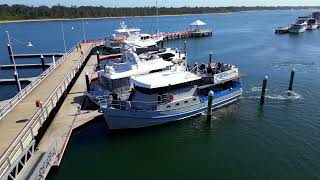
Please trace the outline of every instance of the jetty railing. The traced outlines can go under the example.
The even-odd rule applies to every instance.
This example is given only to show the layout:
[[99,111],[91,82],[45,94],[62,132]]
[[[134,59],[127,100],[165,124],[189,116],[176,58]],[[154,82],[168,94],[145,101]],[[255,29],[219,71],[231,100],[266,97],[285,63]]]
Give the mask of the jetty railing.
[[0,178],[8,171],[15,162],[19,156],[32,141],[38,133],[38,131],[50,113],[56,106],[60,98],[64,93],[70,83],[76,75],[86,58],[92,50],[94,43],[89,48],[77,62],[73,66],[68,72],[69,72],[64,78],[57,86],[54,90],[39,109],[19,134],[7,149],[0,159]]
[[17,94],[12,98],[5,104],[1,107],[0,112],[0,120],[19,102],[26,96],[39,84],[52,72],[69,56],[71,52],[73,52],[76,48],[76,47],[80,42],[80,41],[74,46],[60,58],[55,62],[55,66],[53,65],[52,65],[42,73],[33,81],[24,88]]

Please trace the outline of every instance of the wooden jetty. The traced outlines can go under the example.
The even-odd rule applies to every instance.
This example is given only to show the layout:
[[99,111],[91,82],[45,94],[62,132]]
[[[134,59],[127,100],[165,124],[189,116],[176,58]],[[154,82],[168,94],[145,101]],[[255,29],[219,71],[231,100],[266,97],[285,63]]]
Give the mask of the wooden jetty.
[[[74,47],[69,51],[52,66],[46,70],[44,72],[0,109],[0,179],[16,179],[21,171],[35,151],[35,138],[38,134],[38,131],[50,114],[55,113],[56,108],[66,95],[68,89],[70,89],[76,78],[80,75],[80,71],[90,55],[95,43],[81,43],[82,51],[78,50]],[[50,157],[54,157],[54,152],[51,147],[50,151],[43,155],[48,161]],[[43,172],[41,168],[39,171],[43,175],[49,172]]]
[[205,29],[207,30],[191,31],[184,31],[169,33],[165,33],[155,34],[151,36],[154,37],[163,37],[164,41],[168,41],[178,39],[191,38],[202,37],[206,37],[211,36],[213,35],[213,31],[209,29]]
[[[42,68],[42,64],[20,64],[12,65],[14,64],[11,64],[7,65],[0,65],[0,69],[14,69],[16,65],[17,70],[18,69],[22,69],[31,68]],[[46,68],[50,66],[50,64],[45,64],[45,66]]]
[[[0,85],[8,85],[15,84],[16,82],[16,80],[14,79],[0,79]],[[37,78],[33,77],[30,77],[32,78],[19,78],[20,83],[24,83],[26,84],[30,83]]]
[[43,57],[50,57],[54,56],[57,57],[61,57],[65,54],[63,53],[37,53],[33,54],[14,54],[13,57],[16,58],[36,58],[36,57],[40,58],[42,54]]
[[45,134],[41,140],[34,154],[28,162],[25,169],[19,174],[19,179],[37,179],[43,175],[38,172],[40,171],[33,171],[33,169],[47,168],[49,171],[50,167],[42,167],[48,164],[43,164],[41,160],[47,152],[51,152],[52,146],[54,144],[55,155],[52,160],[53,166],[59,166],[62,159],[65,150],[73,130],[81,126],[90,121],[101,114],[97,110],[93,111],[81,111],[80,108],[86,96],[85,94],[86,90],[85,73],[94,74],[95,72],[94,70],[97,64],[97,60],[96,56],[91,56],[69,93],[50,125]]

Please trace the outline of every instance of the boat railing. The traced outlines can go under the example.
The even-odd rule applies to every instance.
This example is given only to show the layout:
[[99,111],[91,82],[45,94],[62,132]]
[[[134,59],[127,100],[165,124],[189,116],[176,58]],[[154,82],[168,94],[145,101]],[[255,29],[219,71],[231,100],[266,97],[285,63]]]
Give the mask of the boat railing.
[[159,105],[162,105],[168,103],[165,101],[152,101],[148,102],[144,101],[138,101],[120,100],[113,100],[109,98],[104,98],[99,101],[99,105],[100,103],[102,106],[106,106],[106,107],[115,109],[131,111],[156,111]]
[[1,107],[0,112],[0,120],[19,102],[26,96],[39,84],[50,74],[69,56],[76,48],[76,46],[82,41],[80,41],[74,46],[60,58],[54,63],[55,65],[52,64],[49,68],[44,71],[34,80],[24,88],[17,94],[12,98],[5,104]]

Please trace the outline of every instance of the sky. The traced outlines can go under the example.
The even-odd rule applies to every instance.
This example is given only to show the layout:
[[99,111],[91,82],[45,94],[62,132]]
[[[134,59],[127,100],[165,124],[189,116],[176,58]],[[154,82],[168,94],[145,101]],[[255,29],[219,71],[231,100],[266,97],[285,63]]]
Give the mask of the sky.
[[[211,6],[215,7],[222,6],[320,6],[320,0],[158,0],[158,6],[174,7],[187,6]],[[45,5],[50,6],[58,4],[58,3],[62,5],[69,6],[74,5],[78,6],[85,5],[101,6],[110,7],[126,7],[149,6],[156,6],[156,0],[0,0],[0,4],[23,4],[36,6]]]

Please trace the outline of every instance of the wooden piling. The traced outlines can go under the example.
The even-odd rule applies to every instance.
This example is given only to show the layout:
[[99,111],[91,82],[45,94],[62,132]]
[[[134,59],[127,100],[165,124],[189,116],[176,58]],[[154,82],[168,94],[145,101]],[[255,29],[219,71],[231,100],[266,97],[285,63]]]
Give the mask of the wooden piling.
[[41,63],[43,71],[45,71],[46,67],[45,66],[44,56],[42,55],[40,56],[41,62]]
[[208,93],[208,103],[207,107],[208,105],[207,114],[207,121],[211,121],[212,117],[212,105],[214,93],[211,89]]
[[12,48],[10,44],[7,45],[9,57],[12,62],[12,57],[13,59],[12,54]]
[[18,93],[21,92],[21,86],[19,78],[18,73],[19,72],[15,71],[14,76],[15,79],[18,92]]
[[266,87],[268,78],[266,75],[265,78],[264,77],[262,88],[260,101],[260,105],[263,105],[265,101],[265,97]]
[[293,83],[295,74],[295,70],[294,68],[291,72],[290,80],[289,84],[288,91],[292,91],[293,87]]
[[210,52],[209,57],[209,62],[211,65],[212,61],[212,54],[214,53]]
[[90,82],[88,73],[86,71],[85,75],[86,85],[88,93],[90,90]]
[[97,57],[97,70],[100,70],[100,57],[99,53],[101,52],[97,51],[96,53]]

